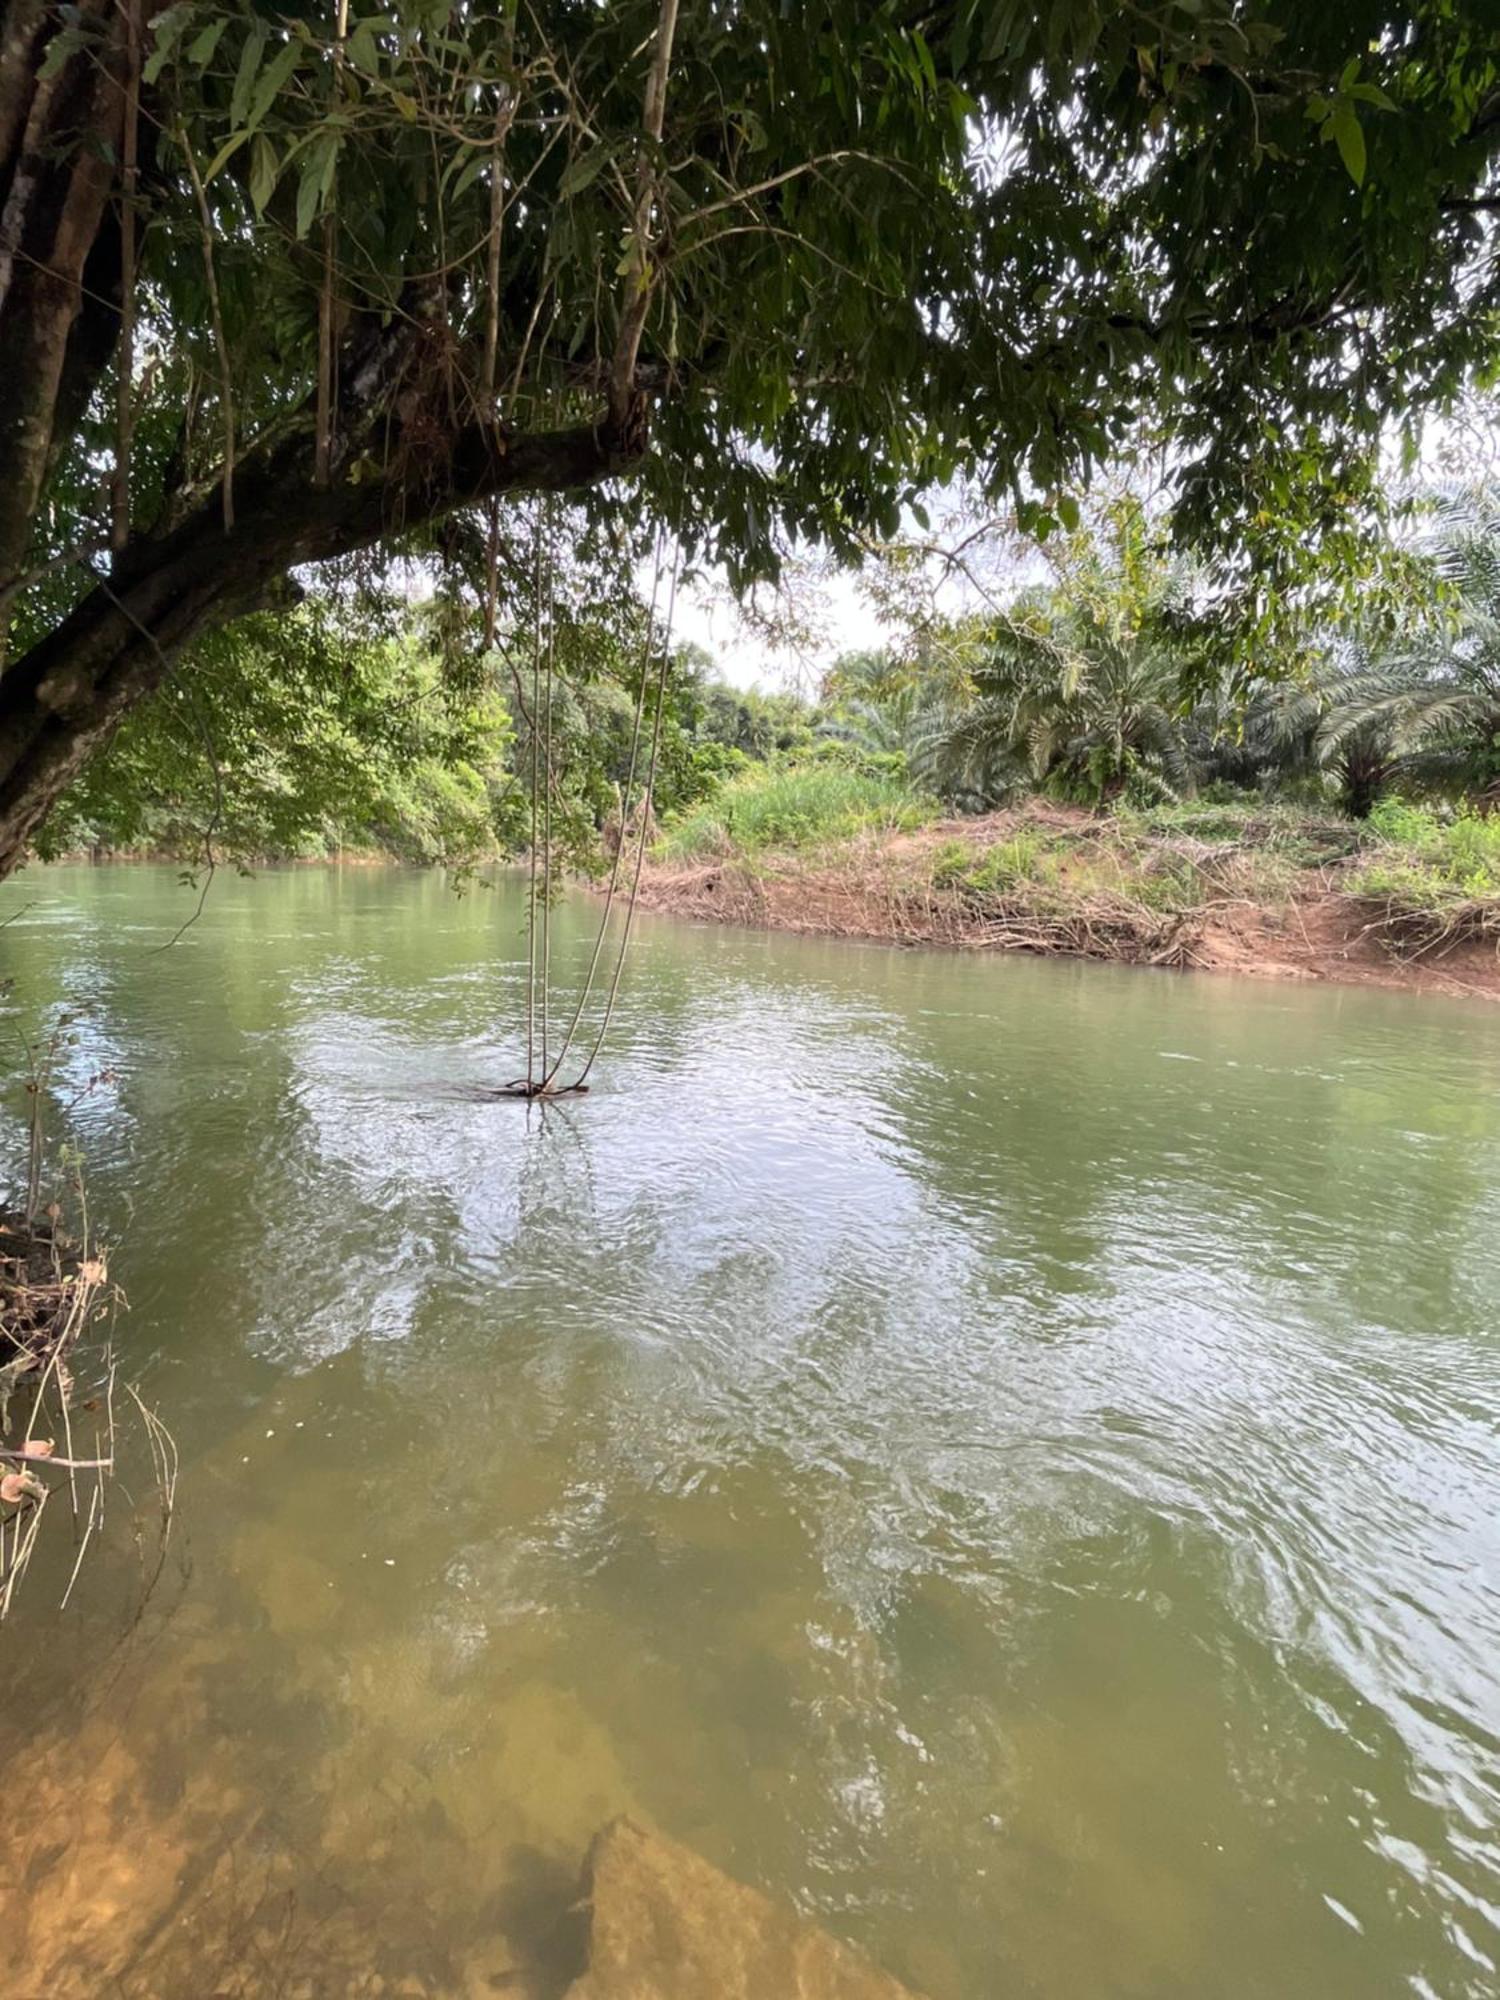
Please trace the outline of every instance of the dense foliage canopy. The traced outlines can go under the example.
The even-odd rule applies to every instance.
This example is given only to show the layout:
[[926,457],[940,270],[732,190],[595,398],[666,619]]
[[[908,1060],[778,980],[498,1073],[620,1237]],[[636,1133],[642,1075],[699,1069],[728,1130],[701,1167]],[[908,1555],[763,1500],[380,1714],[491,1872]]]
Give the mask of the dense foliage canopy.
[[468,506],[488,507],[489,599],[500,596],[516,495],[590,492],[596,519],[626,494],[743,577],[768,571],[787,537],[817,537],[849,552],[959,472],[1014,503],[1029,527],[1069,526],[1089,470],[1147,436],[1166,449],[1183,521],[1232,551],[1253,608],[1353,530],[1383,427],[1494,367],[1497,299],[1489,217],[1500,134],[1500,30],[1489,8],[1461,1],[1059,0],[1046,8],[851,0],[632,0],[475,8],[432,0],[300,12],[267,0],[10,0],[0,41],[0,595],[0,867],[13,866],[51,805],[125,713],[209,627],[262,606],[288,569],[369,548],[431,547],[429,524]]

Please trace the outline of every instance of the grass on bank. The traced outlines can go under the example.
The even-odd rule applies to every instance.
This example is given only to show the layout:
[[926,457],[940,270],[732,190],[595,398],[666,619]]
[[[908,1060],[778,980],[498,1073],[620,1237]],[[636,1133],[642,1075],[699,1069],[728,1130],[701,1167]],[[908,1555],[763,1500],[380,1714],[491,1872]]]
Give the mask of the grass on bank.
[[1467,937],[1500,937],[1500,818],[1469,810],[1448,814],[1393,798],[1382,803],[1363,825],[1292,805],[1186,803],[1139,812],[1126,808],[1065,829],[1023,823],[1001,840],[980,849],[962,835],[946,843],[933,856],[933,883],[978,905],[1022,897],[1039,912],[1055,916],[1098,897],[1114,895],[1148,910],[1185,917],[1216,904],[1251,903],[1275,909],[1312,892],[1375,903],[1385,942],[1395,951],[1431,949]]
[[1325,866],[1350,852],[1354,842],[1348,826],[1287,807],[1187,803],[1141,810],[1128,807],[1058,823],[1045,818],[1021,822],[998,838],[977,846],[975,836],[956,834],[933,851],[931,885],[980,906],[997,900],[1024,898],[1043,914],[1056,915],[1102,897],[1123,900],[1165,916],[1184,916],[1217,902],[1283,903],[1293,894],[1304,869]]
[[1357,863],[1349,870],[1343,887],[1350,893],[1378,904],[1391,939],[1398,948],[1429,952],[1465,938],[1500,938],[1500,814],[1482,814],[1469,808],[1441,818],[1427,807],[1392,798],[1379,803],[1370,816],[1368,835]]
[[666,830],[656,850],[659,860],[677,864],[731,857],[754,859],[773,851],[805,852],[822,849],[867,834],[913,831],[937,817],[938,807],[915,792],[899,768],[880,768],[886,760],[868,759],[856,764],[829,758],[798,763],[757,765],[736,776]]
[[1354,876],[1362,892],[1434,907],[1451,900],[1500,897],[1500,815],[1483,815],[1470,809],[1441,820],[1428,808],[1390,798],[1377,805],[1371,815],[1365,850]]

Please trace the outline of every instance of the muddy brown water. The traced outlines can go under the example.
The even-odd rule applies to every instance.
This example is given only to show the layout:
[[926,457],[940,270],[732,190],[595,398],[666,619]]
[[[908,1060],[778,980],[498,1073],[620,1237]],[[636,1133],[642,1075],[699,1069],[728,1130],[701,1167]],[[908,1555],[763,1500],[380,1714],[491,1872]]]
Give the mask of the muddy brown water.
[[[24,1616],[6,1629],[0,1906],[15,1991],[145,1997],[555,1994],[569,1975],[557,1927],[593,1829],[628,1810],[852,1940],[932,2000],[1492,2000],[1500,1974],[1500,1017],[1478,1004],[780,939],[643,920],[613,1044],[587,1098],[542,1112],[482,1095],[523,1068],[521,900],[510,883],[456,897],[435,875],[307,868],[216,882],[201,923],[158,955],[189,903],[172,870],[53,868],[7,885],[0,944],[16,1019],[82,1009],[58,1094],[107,1065],[119,1080],[64,1113],[129,1299],[126,1358],[177,1433],[183,1469],[171,1559],[144,1612],[131,1527],[144,1467],[131,1465],[66,1614],[54,1608],[73,1553],[58,1541],[28,1580]],[[593,909],[563,909],[554,956],[564,990],[586,957]]]

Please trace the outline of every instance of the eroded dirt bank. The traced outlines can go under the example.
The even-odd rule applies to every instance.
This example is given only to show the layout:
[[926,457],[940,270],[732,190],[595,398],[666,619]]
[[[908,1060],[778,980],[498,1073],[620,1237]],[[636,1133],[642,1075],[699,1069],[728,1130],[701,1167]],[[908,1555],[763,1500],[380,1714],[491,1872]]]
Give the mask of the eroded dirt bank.
[[[725,856],[690,865],[651,860],[640,884],[642,907],[690,919],[802,933],[978,950],[1013,950],[1284,980],[1320,981],[1500,1001],[1500,942],[1494,937],[1416,931],[1378,900],[1354,892],[1338,857],[1305,861],[1232,843],[1164,839],[1124,856],[1114,843],[1110,821],[1064,807],[1032,806],[979,819],[944,822],[915,834],[868,837],[813,855]],[[1040,841],[1049,860],[1043,879],[1031,879],[1026,867]]]

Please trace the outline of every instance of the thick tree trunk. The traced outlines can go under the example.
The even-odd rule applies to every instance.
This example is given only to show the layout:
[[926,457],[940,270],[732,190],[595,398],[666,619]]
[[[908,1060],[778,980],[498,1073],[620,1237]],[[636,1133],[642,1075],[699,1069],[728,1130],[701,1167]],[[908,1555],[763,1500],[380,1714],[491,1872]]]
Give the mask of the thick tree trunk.
[[0,675],[0,880],[22,863],[31,840],[54,804],[134,703],[159,685],[189,642],[211,626],[256,607],[288,569],[367,546],[383,535],[494,495],[578,490],[633,465],[640,452],[640,436],[623,438],[605,425],[514,438],[480,423],[458,435],[436,486],[431,471],[320,490],[311,483],[311,446],[305,434],[245,462],[236,474],[236,526],[226,533],[217,491],[161,537],[137,538],[66,620]]
[[8,584],[23,567],[39,502],[53,461],[58,410],[74,327],[84,295],[84,271],[100,237],[115,177],[124,105],[117,67],[124,34],[109,0],[81,0],[73,25],[99,30],[99,46],[78,49],[50,75],[40,74],[46,43],[64,19],[61,8],[39,9],[19,0],[0,35],[0,467],[0,622],[3,618]]
[[35,90],[38,65],[38,42],[47,17],[47,0],[9,0],[0,21],[0,206],[8,196],[13,168]]

